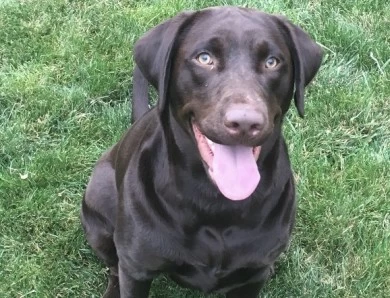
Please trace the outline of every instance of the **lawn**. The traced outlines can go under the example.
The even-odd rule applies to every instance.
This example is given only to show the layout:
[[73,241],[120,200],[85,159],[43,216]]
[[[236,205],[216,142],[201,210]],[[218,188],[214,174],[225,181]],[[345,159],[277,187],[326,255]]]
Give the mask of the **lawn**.
[[[273,1],[142,0],[0,0],[0,297],[100,297],[106,286],[106,270],[94,255],[84,239],[79,220],[81,197],[94,163],[103,151],[119,139],[129,124],[133,58],[132,49],[134,42],[148,29],[180,11],[221,4],[242,5],[284,15],[304,28],[322,45],[325,51],[324,63],[317,77],[306,93],[306,118],[301,120],[294,109],[290,111],[284,125],[298,188],[299,204],[296,227],[290,249],[278,262],[276,275],[263,290],[262,297],[390,297],[390,4],[385,0]],[[197,292],[181,289],[164,277],[154,281],[151,297],[193,298],[203,296]]]

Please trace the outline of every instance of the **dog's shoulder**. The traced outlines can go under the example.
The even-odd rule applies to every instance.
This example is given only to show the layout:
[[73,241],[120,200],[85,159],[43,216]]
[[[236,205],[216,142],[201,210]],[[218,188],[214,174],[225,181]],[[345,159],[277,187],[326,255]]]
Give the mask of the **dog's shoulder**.
[[122,172],[126,170],[123,168],[139,162],[140,156],[148,147],[156,147],[154,143],[161,139],[162,131],[161,124],[156,107],[146,113],[131,126],[116,145],[112,149],[111,153],[116,161],[116,169]]

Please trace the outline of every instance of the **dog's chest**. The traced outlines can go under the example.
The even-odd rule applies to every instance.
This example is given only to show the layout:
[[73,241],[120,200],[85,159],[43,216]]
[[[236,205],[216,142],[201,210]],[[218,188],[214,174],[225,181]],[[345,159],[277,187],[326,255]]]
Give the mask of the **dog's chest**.
[[243,284],[250,280],[255,280],[265,274],[269,269],[269,262],[268,253],[264,253],[261,247],[261,237],[255,234],[251,237],[243,232],[238,232],[233,229],[227,229],[221,232],[211,228],[205,227],[189,239],[182,252],[183,258],[177,261],[171,276],[177,281],[186,285],[200,289],[205,292],[216,291],[225,291],[240,284]]

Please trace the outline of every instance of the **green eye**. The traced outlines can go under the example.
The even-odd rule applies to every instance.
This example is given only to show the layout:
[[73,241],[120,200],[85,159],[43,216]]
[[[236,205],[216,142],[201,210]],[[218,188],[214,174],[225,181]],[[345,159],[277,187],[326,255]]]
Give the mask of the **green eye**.
[[201,64],[206,65],[212,65],[213,63],[213,62],[209,54],[204,52],[204,53],[199,54],[197,57],[197,59]]
[[279,60],[277,58],[273,57],[269,57],[266,61],[265,66],[267,68],[274,68],[279,64]]

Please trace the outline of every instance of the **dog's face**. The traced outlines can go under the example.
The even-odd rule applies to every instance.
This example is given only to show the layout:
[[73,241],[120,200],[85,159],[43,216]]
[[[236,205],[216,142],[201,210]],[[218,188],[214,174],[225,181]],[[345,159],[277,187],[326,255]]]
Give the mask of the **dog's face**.
[[219,14],[211,10],[197,18],[187,32],[183,33],[177,42],[177,49],[172,62],[173,68],[169,88],[169,96],[172,109],[180,121],[194,130],[194,135],[201,133],[211,142],[233,146],[240,145],[255,148],[264,142],[281,119],[282,110],[287,111],[292,95],[294,83],[293,78],[293,66],[287,43],[281,31],[269,15],[254,19],[251,11],[242,10],[226,11]]
[[[240,200],[249,197],[260,181],[260,175],[256,162],[262,146],[275,129],[280,129],[281,119],[289,107],[295,86],[297,90],[296,99],[298,110],[303,113],[303,88],[311,79],[318,68],[321,60],[320,50],[303,31],[297,31],[301,38],[291,30],[298,30],[281,18],[251,10],[228,7],[203,10],[197,13],[188,15],[174,25],[178,28],[169,49],[165,77],[157,79],[153,73],[149,72],[150,82],[160,89],[164,86],[165,94],[160,92],[160,97],[168,98],[159,109],[169,106],[170,111],[182,126],[192,137],[209,176],[226,197],[233,200]],[[314,53],[301,53],[306,46]],[[311,44],[300,47],[295,41]],[[303,54],[309,57],[299,57]]]

